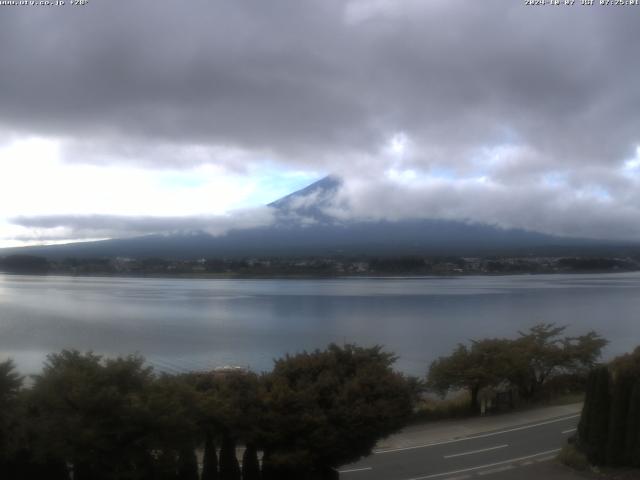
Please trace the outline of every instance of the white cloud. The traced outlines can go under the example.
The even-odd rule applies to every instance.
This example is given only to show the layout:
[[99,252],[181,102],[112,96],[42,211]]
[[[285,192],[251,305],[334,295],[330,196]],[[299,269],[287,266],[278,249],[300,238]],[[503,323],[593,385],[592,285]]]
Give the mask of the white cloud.
[[[244,209],[255,207],[272,200],[309,181],[302,173],[284,178],[278,183],[272,181],[271,176],[278,176],[278,172],[262,168],[252,168],[246,173],[236,172],[208,163],[192,165],[182,169],[155,169],[136,164],[97,164],[69,163],[61,160],[61,141],[34,137],[14,140],[0,148],[0,247],[46,242],[151,233],[169,228],[204,229],[216,234],[234,226],[262,224],[269,219],[263,215],[257,217]],[[76,224],[44,227],[16,225],[11,222],[12,218],[60,216],[84,218],[95,215],[113,219],[118,216],[131,219],[123,222],[120,231],[112,220],[101,227],[79,228]],[[140,227],[140,217],[148,219],[157,218],[157,223],[149,222]],[[185,221],[181,222],[162,220],[185,217]]]

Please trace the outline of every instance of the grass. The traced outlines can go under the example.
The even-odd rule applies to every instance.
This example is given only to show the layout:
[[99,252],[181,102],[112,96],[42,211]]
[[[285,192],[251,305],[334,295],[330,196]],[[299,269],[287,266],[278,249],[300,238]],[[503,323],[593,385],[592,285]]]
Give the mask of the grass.
[[551,406],[555,406],[568,405],[578,403],[583,403],[585,398],[585,392],[574,392],[572,393],[567,393],[556,396],[540,401],[531,403],[535,406],[540,405]]
[[417,406],[412,419],[412,423],[420,423],[428,421],[458,418],[462,418],[471,416],[469,406],[470,400],[470,396],[468,392],[464,391],[443,399],[435,398],[424,398]]
[[590,469],[590,465],[588,460],[585,454],[578,450],[574,445],[570,444],[566,444],[562,449],[558,455],[558,460],[565,465],[576,470],[582,471],[586,471]]

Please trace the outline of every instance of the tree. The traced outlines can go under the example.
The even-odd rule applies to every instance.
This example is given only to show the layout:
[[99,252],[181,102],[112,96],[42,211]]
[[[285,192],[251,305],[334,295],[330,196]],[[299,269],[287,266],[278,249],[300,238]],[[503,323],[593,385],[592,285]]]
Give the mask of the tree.
[[593,331],[578,337],[560,337],[567,327],[557,327],[553,324],[538,324],[526,332],[521,332],[517,339],[495,339],[473,340],[469,346],[460,343],[451,355],[438,358],[431,364],[427,377],[427,386],[432,390],[443,395],[453,390],[466,389],[470,395],[470,410],[475,413],[479,411],[478,393],[485,387],[496,387],[504,384],[516,387],[522,398],[530,399],[535,397],[548,380],[562,374],[578,375],[584,378],[599,356],[603,347],[608,343]]
[[16,371],[14,362],[10,359],[0,362],[0,406],[4,407],[8,403],[15,399],[22,385],[23,379]]
[[590,373],[584,406],[578,429],[577,445],[587,456],[592,463],[598,465],[625,466],[640,466],[640,347],[633,352],[614,359],[608,366],[599,366]]
[[640,380],[636,380],[635,384],[631,393],[629,404],[629,410],[627,420],[627,429],[625,441],[625,464],[635,467],[640,467]]
[[215,443],[213,439],[213,435],[210,433],[205,433],[205,440],[203,460],[203,468],[201,476],[201,480],[219,480],[218,469],[218,462]]
[[174,475],[177,469],[178,453],[194,444],[192,421],[189,413],[193,407],[191,397],[195,394],[189,387],[169,377],[157,379],[141,357],[131,356],[113,359],[105,359],[90,352],[85,354],[75,351],[63,351],[48,357],[41,375],[36,377],[32,392],[33,420],[37,425],[37,445],[40,455],[63,459],[73,465],[74,479],[147,479],[151,471],[160,478]]
[[220,480],[241,480],[241,470],[236,455],[236,443],[230,435],[225,435],[223,438],[220,453]]
[[383,351],[381,347],[363,348],[352,345],[330,345],[326,350],[302,353],[277,360],[271,374],[263,378],[262,384],[265,407],[262,423],[263,473],[263,478],[308,478],[357,459],[370,453],[377,440],[392,433],[404,425],[412,410],[411,391],[405,378],[391,369],[396,357]]
[[11,478],[19,478],[20,467],[17,463],[22,445],[20,439],[24,425],[23,422],[23,417],[19,402],[19,396],[23,381],[22,377],[16,372],[14,362],[10,359],[0,363],[0,471],[5,472],[5,475]]
[[632,353],[628,353],[617,357],[611,362],[612,369],[621,375],[636,380],[640,380],[640,345]]
[[614,466],[620,466],[624,464],[625,460],[625,443],[627,435],[627,423],[633,386],[633,379],[627,375],[619,374],[613,383],[612,389],[608,431],[607,435],[606,464]]
[[195,452],[193,448],[189,448],[186,446],[181,449],[181,451],[179,455],[177,480],[199,480],[197,460]]
[[534,398],[543,386],[551,377],[560,373],[581,373],[585,375],[595,364],[607,342],[595,332],[591,331],[584,335],[577,337],[559,337],[566,330],[565,326],[558,327],[551,323],[542,323],[532,327],[526,332],[519,332],[520,337],[513,342],[515,357],[517,361],[509,379],[513,384],[517,386],[521,397],[528,399]]
[[[263,412],[263,405],[259,395],[259,380],[257,375],[251,372],[243,371],[232,371],[230,372],[214,372],[194,373],[185,375],[185,380],[199,393],[198,422],[206,441],[210,446],[210,460],[215,461],[214,438],[220,441],[221,445],[219,464],[219,479],[239,479],[241,475],[240,468],[235,453],[237,441],[254,445],[259,434],[258,421]],[[206,469],[206,474],[213,477],[214,471],[212,467]]]
[[509,340],[501,339],[487,339],[472,342],[470,348],[460,343],[450,356],[442,357],[431,363],[427,378],[427,387],[443,395],[452,390],[465,389],[469,391],[470,397],[470,411],[476,414],[480,410],[478,395],[481,389],[490,386],[496,386],[512,375],[514,362],[512,344]]
[[[623,451],[621,456],[614,454],[612,459],[610,451],[608,460],[612,460],[618,464],[640,467],[640,346],[632,352],[618,357],[611,362],[611,367],[616,377],[616,383],[620,384],[617,389],[618,397],[617,403],[614,395],[614,403],[627,405],[626,415],[622,416],[620,411],[616,411],[616,438],[612,441],[618,444]],[[627,399],[619,398],[626,392]]]
[[607,435],[608,435],[610,408],[610,391],[611,377],[608,369],[605,365],[596,369],[595,382],[592,403],[593,414],[590,419],[589,432],[589,436],[585,441],[587,448],[586,452],[591,462],[598,464],[604,463],[606,455]]
[[260,480],[260,467],[257,455],[257,450],[254,444],[248,444],[245,450],[243,455],[242,468],[242,480]]
[[199,397],[193,386],[186,382],[183,376],[178,376],[163,374],[152,382],[148,389],[148,393],[144,401],[145,413],[144,425],[148,434],[147,443],[147,450],[155,453],[158,458],[152,463],[157,476],[163,478],[174,478],[176,474],[190,475],[194,459],[193,455],[194,447],[201,441],[198,428],[199,414]]
[[594,422],[594,416],[598,414],[595,409],[594,403],[596,394],[598,370],[594,368],[588,374],[586,385],[585,398],[580,418],[577,429],[577,437],[578,443],[582,450],[586,452],[590,447],[592,436],[593,434],[592,429]]
[[139,450],[140,443],[147,435],[147,426],[139,421],[144,417],[142,396],[151,380],[151,370],[143,366],[143,360],[137,356],[103,361],[102,357],[90,353],[82,354],[76,351],[64,351],[59,354],[49,355],[42,374],[36,377],[33,389],[33,396],[41,437],[40,448],[56,457],[65,459],[73,464],[75,479],[90,478],[117,478],[121,471],[135,470],[133,464],[147,453]]

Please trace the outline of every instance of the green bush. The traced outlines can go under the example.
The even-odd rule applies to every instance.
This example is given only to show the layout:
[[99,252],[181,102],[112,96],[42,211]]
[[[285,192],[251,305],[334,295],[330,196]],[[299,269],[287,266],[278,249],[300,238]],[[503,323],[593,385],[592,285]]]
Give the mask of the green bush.
[[574,445],[568,444],[563,447],[558,456],[559,461],[565,465],[572,468],[577,470],[584,471],[589,469],[590,465],[587,458],[585,454],[578,450]]

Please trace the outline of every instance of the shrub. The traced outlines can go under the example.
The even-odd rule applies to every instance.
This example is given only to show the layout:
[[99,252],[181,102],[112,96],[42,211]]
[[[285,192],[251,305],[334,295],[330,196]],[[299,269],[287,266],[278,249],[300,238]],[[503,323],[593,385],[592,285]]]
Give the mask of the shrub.
[[568,444],[563,447],[558,456],[559,461],[565,465],[574,469],[582,471],[589,469],[590,465],[587,458],[585,454],[578,450],[574,445]]

